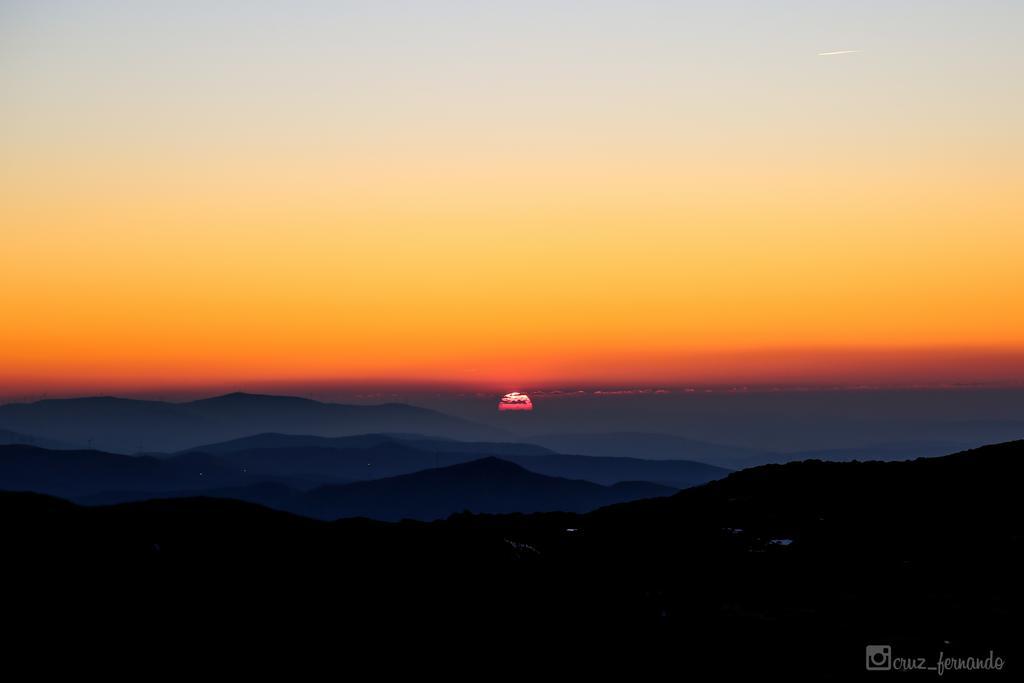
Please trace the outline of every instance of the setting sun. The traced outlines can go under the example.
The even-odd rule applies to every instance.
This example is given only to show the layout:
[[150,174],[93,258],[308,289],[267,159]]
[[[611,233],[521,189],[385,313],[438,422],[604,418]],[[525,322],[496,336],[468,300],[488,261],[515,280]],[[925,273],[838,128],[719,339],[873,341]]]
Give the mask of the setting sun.
[[527,394],[518,392],[511,392],[504,395],[500,400],[498,405],[499,411],[533,411],[533,404],[530,398]]

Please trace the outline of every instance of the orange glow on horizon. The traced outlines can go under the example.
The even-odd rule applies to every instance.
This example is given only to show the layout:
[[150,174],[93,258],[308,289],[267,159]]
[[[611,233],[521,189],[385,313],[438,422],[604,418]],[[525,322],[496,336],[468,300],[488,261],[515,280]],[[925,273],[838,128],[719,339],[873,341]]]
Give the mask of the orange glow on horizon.
[[[1024,382],[1024,201],[1024,140],[1016,81],[1020,59],[1003,38],[1020,22],[994,15],[962,24],[937,9],[885,20],[888,32],[868,31],[854,59],[818,58],[832,10],[803,8],[800,23],[782,10],[751,4],[782,23],[765,50],[762,21],[742,25],[716,4],[663,3],[647,12],[624,3],[584,24],[537,21],[538,7],[508,3],[506,23],[453,7],[450,14],[411,3],[417,21],[395,22],[382,2],[350,14],[329,6],[283,21],[247,5],[229,11],[119,8],[116,22],[83,8],[83,21],[24,2],[5,30],[13,39],[0,62],[6,97],[0,112],[0,394],[132,391],[159,388],[339,382],[479,387],[502,393],[514,387],[779,383],[899,385]],[[873,28],[880,8],[852,3],[848,9]],[[708,27],[690,40],[678,40],[679,27]],[[954,34],[969,48],[937,51]],[[179,58],[187,37],[191,58]]]
[[671,356],[651,354],[628,357],[582,355],[555,367],[506,358],[497,358],[445,374],[431,372],[431,368],[408,366],[357,374],[311,368],[306,374],[276,374],[271,366],[248,372],[238,367],[233,374],[189,372],[189,366],[167,367],[164,372],[119,372],[116,367],[98,368],[72,376],[60,373],[9,375],[0,384],[0,399],[63,395],[130,394],[155,395],[166,392],[209,395],[241,390],[262,393],[304,394],[312,390],[353,388],[366,392],[417,390],[436,391],[501,392],[511,385],[526,385],[541,390],[584,388],[648,387],[684,390],[688,387],[803,387],[807,388],[1024,386],[1024,353],[1015,349],[951,349],[833,349],[753,350],[732,352],[693,352]]

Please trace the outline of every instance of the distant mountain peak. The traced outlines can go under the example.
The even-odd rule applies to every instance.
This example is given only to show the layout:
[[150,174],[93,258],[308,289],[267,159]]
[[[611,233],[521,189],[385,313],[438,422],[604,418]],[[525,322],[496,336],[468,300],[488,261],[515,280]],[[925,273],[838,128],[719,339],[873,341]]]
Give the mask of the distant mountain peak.
[[517,464],[494,456],[488,456],[461,463],[459,463],[427,471],[468,473],[475,472],[498,473],[523,473],[532,474],[528,470]]
[[[515,463],[493,456],[486,456],[479,458],[440,467],[430,467],[405,474],[394,476],[395,479],[467,479],[478,479],[497,480],[508,477],[530,477],[545,478],[545,475],[541,475],[531,471]],[[368,448],[367,452],[372,452],[376,448]]]
[[264,394],[251,393],[238,391],[194,401],[190,403],[197,404],[204,403],[229,402],[233,403],[246,402],[300,402],[319,403],[319,401],[303,397],[282,395]]

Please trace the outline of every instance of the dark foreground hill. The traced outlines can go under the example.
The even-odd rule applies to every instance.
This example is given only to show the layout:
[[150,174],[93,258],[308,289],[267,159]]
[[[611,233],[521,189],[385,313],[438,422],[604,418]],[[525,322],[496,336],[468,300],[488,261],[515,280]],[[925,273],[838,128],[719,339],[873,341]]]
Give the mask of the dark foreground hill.
[[[616,505],[587,514],[460,515],[435,523],[318,522],[233,501],[190,499],[87,508],[32,494],[0,494],[6,570],[18,587],[7,610],[26,598],[52,622],[82,608],[140,627],[181,628],[295,636],[317,634],[341,644],[346,628],[398,639],[444,633],[452,657],[467,632],[487,634],[491,644],[509,648],[526,634],[556,633],[563,655],[577,661],[605,660],[643,646],[633,663],[661,659],[686,672],[710,669],[719,678],[740,667],[749,675],[845,681],[865,675],[865,646],[890,646],[893,657],[920,658],[1001,656],[1007,670],[983,680],[1013,680],[1024,665],[1019,638],[1024,562],[1024,500],[1019,494],[1024,468],[1024,441],[938,458],[904,462],[805,462],[753,468],[667,498]],[[511,662],[527,654],[522,646],[504,650]],[[586,648],[568,645],[570,636],[589,640]],[[943,680],[978,680],[949,674]]]

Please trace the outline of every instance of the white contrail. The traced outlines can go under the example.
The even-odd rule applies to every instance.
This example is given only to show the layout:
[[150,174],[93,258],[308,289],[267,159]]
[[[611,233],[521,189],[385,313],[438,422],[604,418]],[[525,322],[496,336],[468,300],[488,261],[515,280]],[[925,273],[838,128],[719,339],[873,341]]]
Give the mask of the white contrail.
[[836,51],[822,52],[816,54],[819,56],[829,56],[859,53],[861,50],[840,50]]

